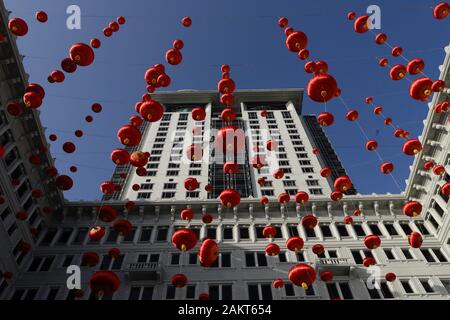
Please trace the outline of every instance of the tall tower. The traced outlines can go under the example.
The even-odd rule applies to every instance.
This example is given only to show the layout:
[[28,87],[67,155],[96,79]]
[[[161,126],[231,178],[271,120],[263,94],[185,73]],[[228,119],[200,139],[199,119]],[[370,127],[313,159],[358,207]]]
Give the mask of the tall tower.
[[[183,90],[175,92],[156,93],[151,96],[165,107],[163,119],[156,123],[144,123],[141,128],[143,138],[140,146],[129,151],[139,150],[151,153],[146,176],[139,176],[131,165],[116,167],[112,181],[123,184],[122,190],[112,195],[105,196],[105,200],[157,200],[185,201],[217,198],[226,187],[232,187],[240,192],[242,198],[260,198],[266,195],[269,199],[285,192],[292,196],[299,191],[305,191],[313,197],[327,196],[332,192],[334,179],[346,174],[329,141],[314,116],[305,116],[301,115],[303,93],[303,89],[279,89],[275,90],[239,90],[235,92],[236,101],[234,108],[238,115],[234,122],[224,122],[220,116],[219,93],[212,91],[203,91]],[[214,142],[217,131],[225,125],[235,126],[245,133],[245,147],[235,156],[239,166],[238,173],[232,176],[224,173],[223,166],[226,159],[219,157]],[[201,145],[204,154],[200,161],[189,161],[184,152],[191,144]],[[184,187],[184,180],[191,177],[196,178],[200,183],[200,188],[195,191],[187,191]],[[204,121],[195,121],[192,117],[191,112],[194,107],[203,107],[207,113]],[[251,159],[257,155],[264,157],[268,165],[260,169],[252,168]],[[321,177],[320,170],[324,167],[329,167],[333,174],[328,178]],[[275,142],[279,146],[272,152],[268,151],[265,146],[268,140]],[[281,168],[284,173],[283,179],[275,179],[272,173]],[[262,185],[256,183],[260,177],[266,177],[266,183]],[[204,187],[208,184],[212,186],[212,192],[206,192]],[[320,154],[313,154],[313,148],[320,148]],[[355,189],[350,189],[346,194],[356,194]],[[126,172],[125,180],[119,176]],[[139,190],[132,190],[138,184]]]

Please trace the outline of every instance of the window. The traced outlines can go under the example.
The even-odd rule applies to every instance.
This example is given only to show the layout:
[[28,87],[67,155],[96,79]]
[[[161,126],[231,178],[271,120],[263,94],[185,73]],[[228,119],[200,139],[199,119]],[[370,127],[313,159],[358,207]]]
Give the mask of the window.
[[420,282],[422,286],[427,293],[433,293],[434,291],[434,290],[430,284],[428,279],[420,279]]
[[389,222],[385,222],[384,225],[387,230],[389,234],[389,235],[393,236],[397,236],[398,234],[398,233],[393,223]]
[[102,261],[100,268],[102,270],[121,270],[124,259],[124,255],[122,254],[117,257],[118,258],[113,259],[108,255],[104,255]]
[[314,173],[314,168],[312,167],[302,167],[302,172],[305,173]]
[[137,196],[137,199],[150,199],[152,193],[150,192],[139,192]]
[[447,294],[449,294],[450,296],[450,280],[441,280],[442,283],[447,292]]
[[186,299],[194,299],[195,297],[196,290],[196,286],[194,285],[190,285],[186,286]]
[[139,241],[140,242],[148,242],[150,241],[153,229],[153,227],[151,226],[144,226],[146,227],[142,227],[140,236]]
[[316,233],[314,229],[312,228],[305,228],[303,227],[307,238],[316,238]]
[[207,225],[206,232],[206,237],[210,239],[216,239],[216,228],[218,227],[209,225],[208,227]]
[[295,224],[291,224],[287,226],[288,228],[289,237],[298,237],[299,235],[298,226]]
[[163,192],[162,195],[162,199],[167,199],[176,197],[175,196],[175,192]]
[[209,285],[209,296],[210,300],[232,300],[232,285],[230,284],[211,284],[213,285]]
[[234,238],[233,235],[233,226],[231,225],[227,225],[223,226],[223,232],[222,236],[224,240],[232,240]]
[[261,189],[261,194],[264,196],[274,196],[274,190],[270,189],[263,189],[262,191]]
[[43,238],[40,243],[40,246],[49,246],[52,242],[57,232],[57,230],[52,228],[53,229],[48,229],[47,232]]
[[179,172],[180,171],[168,170],[166,174],[168,176],[178,176]]
[[245,253],[246,267],[265,267],[268,265],[267,260],[267,258],[264,252],[247,252]]
[[73,241],[72,240],[72,244],[83,244],[84,241],[88,232],[88,228],[79,228],[75,237]]
[[334,237],[333,236],[331,230],[328,224],[321,224],[320,227],[323,237],[328,238]]
[[124,236],[122,242],[133,242],[134,240],[137,228],[135,227],[133,227],[131,232],[128,235]]
[[171,265],[178,265],[180,262],[180,254],[178,253],[172,253],[171,256]]
[[305,262],[305,257],[303,252],[301,251],[296,253],[297,261],[300,262]]
[[382,232],[381,231],[376,223],[370,223],[368,224],[370,231],[371,229],[372,234],[379,236],[383,236]]
[[168,231],[169,227],[167,226],[159,226],[157,229],[157,234],[156,241],[158,242],[162,242],[167,241]]
[[154,288],[153,286],[146,286],[142,287],[140,286],[138,287],[131,287],[129,298],[128,300],[152,300]]
[[111,228],[110,227],[108,235],[105,241],[105,243],[112,244],[117,242],[118,236],[119,234],[115,232],[115,231]]
[[410,284],[409,280],[403,280],[402,279],[401,284],[406,294],[410,294],[415,292],[414,291]]
[[171,285],[168,285],[166,291],[166,299],[174,299],[175,297],[175,288],[176,290],[175,286]]
[[430,235],[430,233],[428,229],[426,227],[423,221],[416,221],[414,222],[422,235]]
[[434,249],[428,248],[421,248],[420,250],[427,262],[432,262],[430,263],[439,262],[448,262],[447,258],[444,256],[440,248],[432,248]]
[[53,288],[50,288],[46,298],[46,300],[53,300],[51,301],[55,300],[57,295],[59,291],[59,288],[57,287]]
[[248,287],[248,299],[251,300],[272,300],[271,284],[249,284]]
[[369,288],[367,282],[365,282],[365,284],[371,299],[381,299],[382,297],[385,299],[390,299],[394,298],[394,297],[389,287],[385,281],[381,282],[379,287],[378,288],[376,284],[373,288]]
[[39,289],[33,288],[29,289],[16,289],[12,297],[11,296],[11,300],[34,300],[35,297]]
[[140,190],[151,190],[153,189],[153,185],[155,184],[152,183],[144,183],[140,185]]
[[[215,262],[211,267],[230,268],[231,266],[231,253],[222,252],[224,253],[219,253],[218,257]],[[196,253],[195,255],[197,255]]]
[[186,192],[186,198],[199,198],[200,194],[200,192],[198,191],[189,191],[191,192]]
[[348,237],[349,235],[347,228],[345,224],[339,223],[340,224],[336,224],[336,227],[341,238],[342,237]]
[[317,180],[306,180],[307,185],[310,186],[319,186],[319,181]]
[[384,249],[384,252],[386,256],[389,260],[395,260],[395,256],[392,249]]
[[65,268],[69,266],[73,263],[74,257],[74,255],[67,255],[66,257],[65,255],[62,265],[62,267]]
[[313,195],[323,195],[323,193],[322,189],[309,189],[309,193]]
[[366,234],[361,224],[353,224],[353,227],[358,237],[362,237],[367,235]]
[[71,228],[64,228],[61,233],[56,243],[56,245],[65,245],[68,241],[73,231],[73,229]]
[[239,227],[239,236],[240,240],[246,240],[250,239],[249,230],[249,226],[246,226],[242,225],[240,226]]
[[412,232],[412,230],[409,225],[409,222],[405,221],[402,221],[401,223],[400,221],[400,225],[405,234],[408,235]]

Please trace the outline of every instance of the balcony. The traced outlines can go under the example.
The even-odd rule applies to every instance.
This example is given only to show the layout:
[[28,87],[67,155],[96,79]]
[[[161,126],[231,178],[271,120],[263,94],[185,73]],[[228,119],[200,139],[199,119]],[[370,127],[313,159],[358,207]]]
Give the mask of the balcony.
[[155,262],[151,262],[147,263],[130,263],[125,270],[127,274],[130,281],[159,281],[161,278],[161,267],[159,263]]
[[342,276],[349,277],[351,270],[354,265],[353,260],[349,258],[320,258],[316,260],[316,265],[318,273],[325,271],[329,271],[333,272],[334,276]]

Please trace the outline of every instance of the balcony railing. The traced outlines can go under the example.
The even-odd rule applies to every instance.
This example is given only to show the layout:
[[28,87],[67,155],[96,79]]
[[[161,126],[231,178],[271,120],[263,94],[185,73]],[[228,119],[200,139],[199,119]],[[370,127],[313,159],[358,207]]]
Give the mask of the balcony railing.
[[128,264],[128,271],[157,271],[158,269],[159,264],[156,262],[152,262],[148,263],[132,263]]
[[159,281],[161,278],[161,267],[159,263],[155,262],[150,262],[148,263],[132,263],[128,264],[126,271],[127,271],[130,281]]
[[317,260],[317,264],[326,265],[347,265],[352,263],[351,259],[347,258],[320,258]]

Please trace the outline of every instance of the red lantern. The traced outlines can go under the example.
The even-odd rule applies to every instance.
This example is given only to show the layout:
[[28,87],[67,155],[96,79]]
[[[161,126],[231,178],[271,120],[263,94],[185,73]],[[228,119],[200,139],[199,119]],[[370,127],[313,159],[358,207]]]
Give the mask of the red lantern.
[[317,118],[318,122],[321,126],[327,127],[330,126],[334,123],[334,118],[332,114],[328,112],[321,112]]
[[281,28],[285,28],[288,24],[288,19],[286,17],[282,17],[278,20],[278,24]]
[[446,171],[445,167],[442,165],[436,165],[433,169],[433,173],[436,175],[440,176],[444,174]]
[[381,45],[385,43],[387,39],[387,35],[384,33],[380,33],[376,35],[375,40],[376,44],[377,44]]
[[24,103],[26,107],[35,109],[39,108],[42,104],[42,98],[37,93],[33,92],[28,92],[23,95],[23,103]]
[[359,209],[355,209],[353,213],[355,216],[360,216],[362,213],[363,212]]
[[35,17],[36,15],[36,19],[40,22],[43,23],[47,22],[48,18],[48,16],[46,12],[42,11],[37,11]]
[[18,36],[23,36],[27,34],[28,32],[28,26],[26,22],[23,19],[19,18],[14,18],[9,20],[8,25],[9,30],[15,35]]
[[318,222],[318,218],[312,215],[308,215],[303,217],[301,222],[304,228],[305,227],[307,229],[313,229],[317,226]]
[[89,267],[93,267],[97,265],[98,264],[100,259],[97,253],[93,252],[85,252],[82,256],[82,264],[85,265]]
[[384,67],[385,67],[389,64],[389,60],[386,58],[381,58],[379,61],[379,66]]
[[93,38],[92,40],[91,38],[90,45],[95,49],[100,48],[101,44],[101,41],[97,38]]
[[192,118],[196,121],[201,121],[205,120],[206,114],[206,113],[204,109],[205,108],[197,107],[192,110]]
[[440,193],[445,196],[450,196],[450,182],[448,182],[443,185],[442,185],[440,189]]
[[120,249],[116,248],[112,248],[108,251],[108,255],[113,259],[117,259],[120,255],[121,253]]
[[10,272],[6,271],[8,272],[3,272],[2,275],[5,279],[9,280],[13,278],[13,276],[14,276],[12,272]]
[[265,196],[260,199],[260,203],[263,205],[265,205],[269,203],[269,201],[268,197]]
[[239,168],[238,164],[232,161],[228,161],[223,165],[223,169],[226,174],[231,174],[229,175],[236,174],[238,172],[238,168]]
[[406,203],[405,203],[403,207],[403,212],[406,216],[411,217],[415,217],[421,214],[422,210],[422,204],[416,201],[410,201]]
[[403,49],[401,47],[397,46],[393,48],[392,51],[392,56],[397,57],[401,55],[402,55],[403,51]]
[[180,250],[185,251],[187,251],[191,249],[196,246],[197,241],[197,237],[195,233],[195,232],[190,229],[185,228],[181,228],[174,232],[173,236],[172,237],[172,242],[173,246]]
[[120,280],[114,272],[110,271],[97,271],[91,276],[89,284],[90,289],[97,294],[98,297],[105,296],[111,296],[117,291],[120,286]]
[[275,279],[272,283],[273,287],[276,289],[280,289],[284,287],[284,281],[281,279]]
[[237,116],[235,112],[232,108],[225,108],[221,113],[220,117],[221,117],[223,121],[228,122],[235,121]]
[[202,217],[202,222],[206,224],[208,224],[212,222],[213,220],[213,218],[211,214],[204,214]]
[[316,63],[314,61],[310,61],[306,63],[305,64],[304,68],[305,72],[310,73],[314,73],[316,69]]
[[73,186],[73,181],[69,176],[65,175],[62,175],[57,177],[55,183],[58,189],[63,190],[61,191],[66,191],[70,190]]
[[106,231],[105,227],[101,227],[97,226],[90,229],[88,235],[91,240],[95,241],[99,241],[103,238],[106,233]]
[[130,147],[136,146],[140,143],[142,136],[140,130],[130,125],[124,125],[124,126],[120,128],[117,135],[120,142],[124,145]]
[[139,127],[141,126],[143,121],[141,117],[137,116],[132,116],[130,119],[130,125],[134,126],[135,127]]
[[418,139],[413,139],[406,141],[403,145],[403,153],[410,156],[413,156],[417,154],[422,151],[423,148],[422,145]]
[[332,174],[331,168],[330,170],[328,167],[325,167],[321,169],[320,174],[322,177],[326,178],[331,176]]
[[439,20],[445,19],[448,15],[450,11],[450,6],[449,4],[445,2],[441,2],[434,7],[433,14],[434,17]]
[[323,103],[328,101],[335,97],[338,89],[336,80],[330,75],[326,74],[320,74],[314,76],[309,82],[307,88],[307,94],[312,100],[316,102]]
[[231,94],[234,92],[235,88],[235,84],[233,80],[231,79],[223,79],[219,81],[218,86],[218,91],[223,94]]
[[190,27],[192,24],[192,19],[189,17],[184,17],[182,20],[182,25],[185,27]]
[[351,110],[347,112],[346,116],[347,120],[352,121],[356,121],[358,119],[359,115],[360,114],[356,111],[358,110]]
[[310,57],[310,53],[307,49],[303,49],[299,51],[298,55],[299,59],[304,60],[308,59],[309,55]]
[[434,167],[435,165],[433,161],[428,161],[426,162],[425,162],[423,167],[424,169],[424,170],[428,171]]
[[353,222],[353,218],[350,216],[345,216],[344,219],[344,224],[351,225]]
[[289,270],[288,279],[294,284],[298,286],[300,286],[306,290],[310,286],[313,284],[316,279],[316,273],[314,269],[310,266],[306,264],[298,264],[294,266]]
[[86,44],[82,43],[75,43],[70,49],[70,56],[71,58],[77,65],[82,66],[89,66],[94,60],[95,56],[94,52],[90,46]]
[[113,162],[117,165],[124,165],[128,163],[130,159],[130,156],[128,152],[124,149],[115,149],[111,154],[111,158]]
[[185,220],[189,221],[193,219],[194,215],[194,211],[191,209],[183,209],[180,214],[180,218],[183,220]]
[[425,67],[425,63],[422,59],[418,58],[414,59],[412,59],[407,65],[407,72],[412,75],[414,75],[418,74],[423,71],[423,70]]
[[356,13],[352,11],[353,12],[349,12],[347,15],[347,19],[350,20],[354,20],[356,16]]
[[364,240],[364,244],[367,248],[371,250],[376,249],[381,246],[381,239],[376,235],[367,235]]
[[115,189],[114,187],[114,183],[107,181],[105,182],[104,182],[100,185],[100,189],[103,194],[113,194]]
[[373,97],[366,97],[365,100],[366,104],[372,104],[374,100]]
[[411,247],[414,248],[419,248],[422,246],[423,240],[422,236],[420,233],[416,232],[412,232],[408,237],[408,241]]
[[23,221],[27,219],[29,215],[27,211],[23,210],[21,210],[16,213],[16,217],[18,220],[22,220]]
[[377,149],[378,148],[378,144],[376,140],[369,140],[366,144],[366,149],[369,151],[373,151]]
[[113,207],[109,205],[103,205],[99,208],[98,213],[98,219],[104,222],[110,222],[114,221],[117,217],[118,215],[117,210]]
[[142,167],[146,165],[148,161],[149,157],[149,154],[146,152],[139,151],[135,151],[130,155],[129,160],[131,165],[137,167]]
[[209,300],[209,294],[207,293],[201,293],[200,295],[199,293],[199,298],[197,298],[201,301]]
[[381,164],[380,169],[383,174],[390,174],[394,170],[394,166],[393,163],[389,162],[385,162]]
[[383,112],[383,108],[380,106],[378,106],[374,108],[374,113],[375,115],[379,115]]
[[186,285],[188,281],[187,277],[183,274],[176,274],[172,276],[171,280],[171,284],[174,286],[178,288],[182,288],[183,287]]
[[366,16],[361,16],[356,19],[354,23],[354,31],[358,33],[364,33],[368,31],[369,29],[369,16],[365,15]]
[[220,99],[221,104],[222,104],[229,107],[233,106],[235,103],[235,96],[234,98],[233,94],[223,94]]
[[304,245],[304,241],[302,238],[298,237],[290,237],[286,242],[286,247],[291,251],[298,252],[302,249]]
[[427,101],[429,98],[432,92],[432,88],[433,82],[430,78],[424,77],[415,80],[411,83],[409,91],[412,98],[421,101]]
[[398,65],[393,66],[390,71],[390,75],[389,73],[391,79],[396,81],[399,80],[403,79],[405,76],[407,71],[405,66],[401,64],[396,64]]
[[322,61],[317,61],[315,64],[315,72],[314,70],[315,75],[327,74],[329,68],[327,63],[326,62],[321,60]]
[[290,52],[298,52],[301,50],[306,48],[308,41],[307,35],[300,31],[295,31],[288,36],[286,40],[286,46]]
[[77,69],[77,64],[70,58],[66,58],[61,61],[61,67],[63,70],[64,71],[68,73],[72,73],[76,71]]
[[278,200],[280,204],[287,204],[290,200],[290,195],[287,193],[283,193],[278,196]]
[[268,140],[266,143],[266,149],[269,151],[274,151],[278,149],[278,142],[274,140]]
[[111,28],[107,27],[103,29],[103,33],[105,36],[106,37],[111,37],[111,36],[113,32]]
[[367,257],[363,259],[363,265],[368,268],[369,267],[376,264],[376,260],[372,257]]
[[37,199],[42,197],[44,195],[44,191],[40,189],[35,189],[37,188],[33,189],[32,190],[31,195],[32,197]]
[[266,165],[265,159],[263,155],[256,155],[258,156],[254,156],[251,161],[252,165],[255,169],[260,169]]
[[396,279],[396,274],[391,272],[389,274],[388,272],[385,276],[386,281],[390,282],[394,282]]
[[302,191],[298,192],[297,193],[295,196],[295,202],[303,205],[307,203],[309,199],[309,195],[305,192]]
[[189,191],[193,191],[199,188],[200,184],[197,180],[196,178],[187,178],[186,180],[185,178],[184,185],[185,189]]
[[432,91],[435,92],[443,92],[446,86],[445,82],[442,80],[437,80],[433,82],[432,87]]
[[130,222],[126,220],[122,219],[118,219],[120,220],[115,221],[113,225],[113,230],[117,233],[122,236],[126,236],[132,233],[132,226]]
[[332,281],[334,276],[332,272],[330,271],[324,271],[320,273],[320,277],[322,281],[326,282],[330,282]]
[[203,267],[210,267],[214,264],[218,257],[219,251],[217,244],[214,240],[210,239],[205,239],[202,243],[199,249],[198,255],[200,263]]
[[271,226],[266,226],[263,230],[262,232],[264,237],[268,238],[270,239],[275,237],[277,233],[277,229],[275,227]]
[[93,117],[89,115],[85,117],[86,122],[90,123],[91,122],[93,121]]
[[18,103],[13,101],[8,103],[7,108],[8,113],[13,116],[19,116],[23,113],[23,109],[21,105]]
[[320,244],[317,244],[312,247],[312,249],[313,253],[317,255],[319,255],[323,254],[325,250],[324,246]]
[[65,80],[65,76],[63,72],[59,70],[56,70],[52,71],[49,77],[50,80],[57,83],[61,83]]
[[225,189],[219,196],[219,198],[222,204],[223,205],[229,208],[233,208],[237,206],[240,202],[240,193],[237,191],[233,189]]
[[385,118],[384,123],[384,124],[388,126],[389,125],[391,125],[393,121],[392,118],[389,117]]
[[334,201],[340,201],[343,197],[343,193],[339,191],[335,191],[331,193],[330,198]]
[[222,128],[221,128],[217,134],[215,141],[215,147],[220,150],[221,148],[225,154],[226,153],[233,151],[236,153],[241,150],[245,147],[245,134],[242,130],[237,128],[233,126],[227,126]]
[[280,248],[277,244],[273,243],[271,243],[266,246],[265,251],[266,255],[271,256],[277,256],[280,252]]
[[71,142],[65,142],[63,145],[63,150],[67,153],[71,153],[75,152],[76,148],[75,144]]
[[46,174],[52,177],[56,177],[58,174],[58,172],[56,168],[52,166],[53,167],[50,167],[46,168],[45,173],[46,171]]
[[143,119],[144,119],[150,122],[154,122],[158,121],[162,118],[164,111],[162,105],[158,102],[154,100],[148,100],[150,101],[145,101],[140,107],[139,111]]
[[182,54],[180,50],[173,48],[171,49],[169,49],[166,53],[166,60],[169,64],[173,65],[177,65],[181,63],[182,61]]
[[260,177],[262,178],[258,178],[257,182],[260,186],[264,186],[266,183],[266,178],[264,177]]
[[351,179],[347,176],[342,176],[338,178],[337,178],[334,183],[334,188],[339,191],[344,192],[348,190],[352,187],[352,183]]
[[125,204],[125,208],[129,211],[130,211],[135,207],[135,203],[133,201],[129,201]]
[[211,184],[207,184],[205,187],[205,191],[210,192],[212,192],[213,188]]
[[283,169],[280,168],[278,169],[273,173],[273,177],[276,179],[282,179],[284,177],[284,173]]

